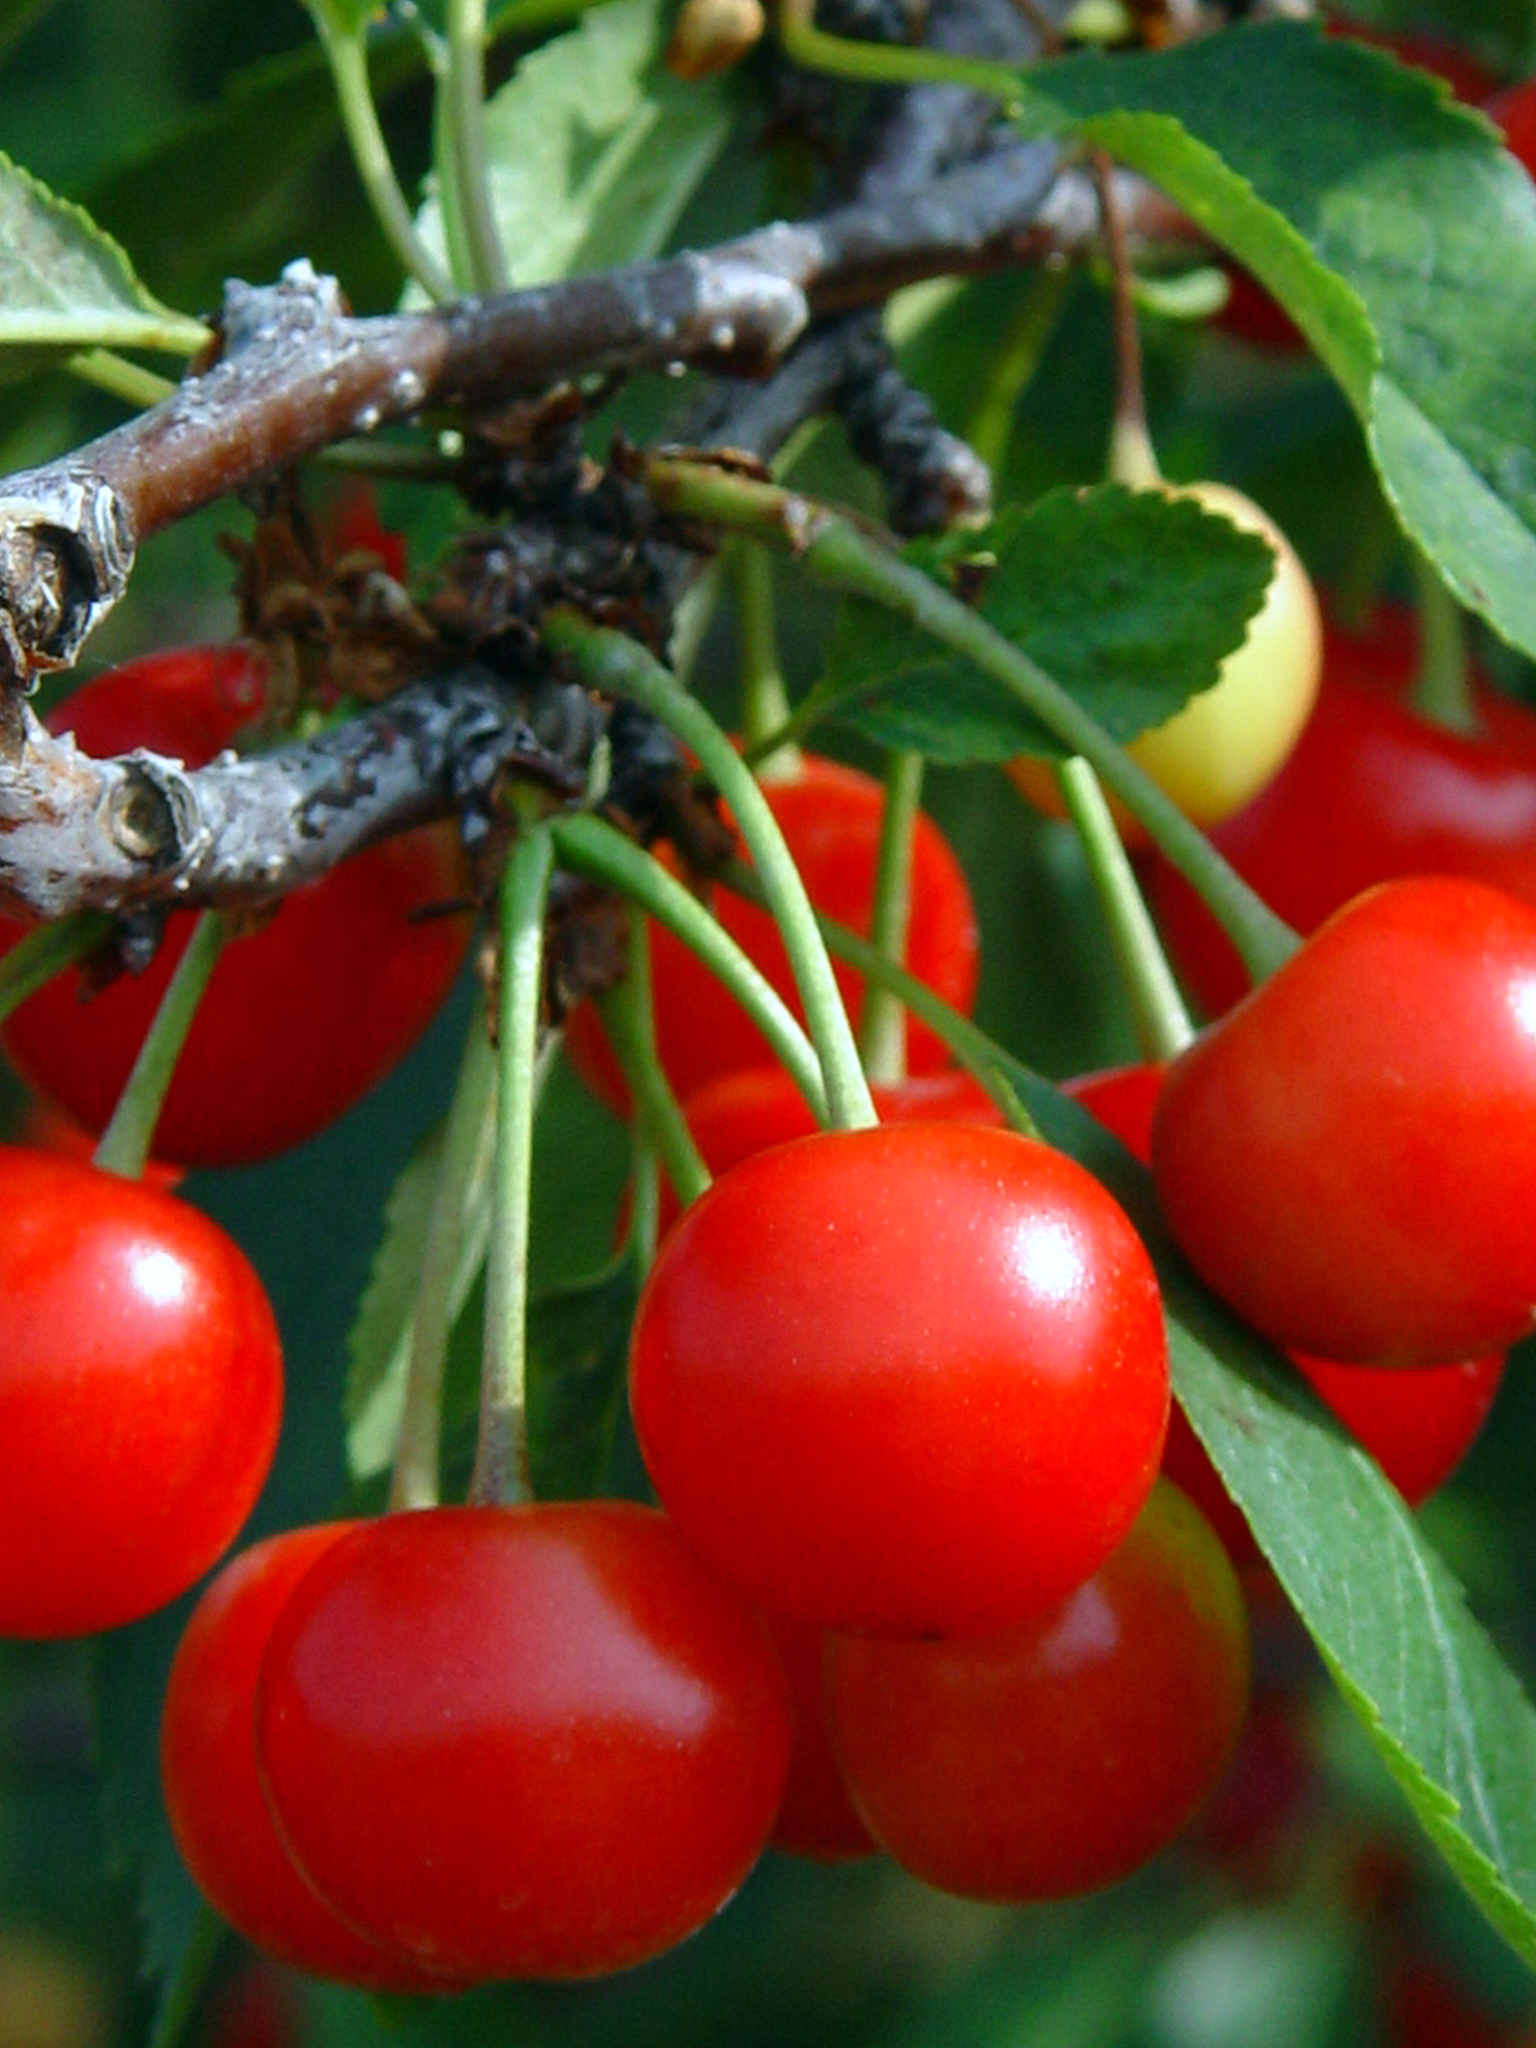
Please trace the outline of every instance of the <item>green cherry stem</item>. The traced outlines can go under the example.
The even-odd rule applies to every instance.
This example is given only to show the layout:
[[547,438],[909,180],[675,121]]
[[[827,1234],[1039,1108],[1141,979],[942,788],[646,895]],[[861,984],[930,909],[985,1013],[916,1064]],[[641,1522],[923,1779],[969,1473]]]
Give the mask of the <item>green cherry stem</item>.
[[445,1126],[410,1327],[404,1392],[390,1492],[390,1509],[402,1510],[436,1506],[439,1499],[439,1456],[443,1378],[452,1325],[465,1291],[466,1248],[476,1268],[484,1251],[482,1231],[475,1226],[484,1209],[495,1146],[497,1065],[480,1013],[472,1020]]
[[439,305],[456,297],[453,282],[417,236],[413,215],[397,179],[376,109],[368,72],[365,26],[346,31],[339,29],[328,6],[316,3],[311,10],[331,72],[341,118],[358,175],[379,226],[406,273]]
[[792,553],[816,580],[894,612],[971,661],[1037,717],[1069,753],[1083,755],[1172,863],[1184,874],[1230,936],[1255,981],[1263,979],[1294,952],[1300,941],[1225,861],[1204,835],[1063,687],[981,616],[845,516],[778,487],[677,458],[651,457],[644,468],[646,485],[663,510],[751,533]]
[[1019,94],[1020,76],[1005,65],[910,46],[849,39],[828,34],[813,25],[814,0],[778,0],[778,30],[781,47],[788,58],[803,67],[873,84],[951,83],[1010,101]]
[[96,1147],[93,1161],[99,1168],[132,1179],[140,1178],[149,1157],[154,1133],[185,1040],[225,939],[225,923],[218,911],[204,910],[198,917],[190,939],[168,983],[111,1118]]
[[1058,786],[1083,846],[1094,887],[1107,923],[1119,968],[1131,999],[1141,1049],[1146,1057],[1159,1062],[1172,1059],[1192,1041],[1195,1032],[1093,767],[1077,755],[1056,768]]
[[61,972],[92,955],[110,939],[114,928],[112,919],[100,911],[81,910],[36,926],[0,959],[0,1022]]
[[558,819],[552,827],[560,866],[599,882],[632,899],[689,946],[753,1020],[821,1123],[827,1122],[827,1102],[821,1067],[810,1040],[782,998],[698,898],[654,859],[612,825],[583,812]]
[[501,955],[498,1018],[498,1097],[493,1189],[493,1218],[487,1265],[486,1314],[479,1429],[469,1497],[476,1504],[505,1504],[527,1499],[526,1373],[528,1277],[533,1139],[543,983],[545,910],[555,854],[548,825],[531,823],[519,830],[503,875],[500,896]]
[[[999,1106],[1011,1127],[1038,1139],[1039,1132],[1007,1078],[1008,1068],[1020,1065],[1014,1057],[899,964],[882,954],[873,943],[832,919],[818,914],[818,925],[830,953],[854,969],[869,982],[883,986],[938,1037],[958,1063],[972,1073]],[[762,904],[765,899],[756,873],[742,862],[732,862],[721,872],[721,880],[749,901]]]
[[664,1166],[680,1201],[687,1206],[708,1188],[711,1177],[657,1056],[653,1023],[648,944],[643,911],[631,901],[629,908],[629,973],[598,1000],[604,1027],[622,1068],[634,1103],[637,1123]]
[[140,409],[152,406],[173,395],[177,387],[174,381],[144,367],[111,349],[94,348],[75,352],[65,358],[64,367],[75,377]]
[[489,295],[507,291],[510,279],[492,199],[484,133],[484,55],[486,40],[486,0],[447,0],[447,60],[440,88],[444,95],[445,139],[453,160],[452,188],[458,210],[461,236],[475,290]]
[[[905,959],[910,918],[914,834],[919,811],[925,762],[920,752],[895,749],[887,761],[870,939],[881,955],[898,963]],[[865,1070],[872,1082],[893,1087],[906,1078],[906,1011],[898,999],[879,983],[867,984],[857,1033]]]
[[787,721],[790,706],[778,652],[770,559],[766,550],[753,542],[738,541],[732,549],[741,668],[742,734],[745,751],[762,780],[792,780],[801,770],[800,750],[792,746],[764,750],[762,744]]
[[545,633],[548,644],[574,661],[590,684],[608,694],[628,698],[649,710],[691,749],[733,815],[762,881],[769,907],[779,927],[823,1073],[830,1124],[835,1128],[861,1128],[878,1122],[856,1044],[810,901],[773,813],[752,774],[720,727],[639,644],[611,630],[596,628],[572,612],[560,609],[547,615]]

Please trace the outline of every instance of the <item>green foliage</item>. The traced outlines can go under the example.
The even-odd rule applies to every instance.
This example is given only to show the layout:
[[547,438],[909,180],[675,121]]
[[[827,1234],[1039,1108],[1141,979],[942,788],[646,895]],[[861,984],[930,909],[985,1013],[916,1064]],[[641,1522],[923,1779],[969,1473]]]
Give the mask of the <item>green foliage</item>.
[[536,1498],[575,1499],[600,1491],[612,1455],[619,1412],[624,1397],[628,1339],[639,1287],[634,1259],[624,1255],[592,1279],[544,1295],[530,1303],[528,1318],[528,1447],[531,1480]]
[[1014,1065],[1007,1072],[1045,1137],[1080,1159],[1115,1191],[1153,1254],[1164,1293],[1177,1396],[1348,1701],[1394,1779],[1477,1903],[1528,1963],[1536,1964],[1536,1710],[1466,1606],[1465,1596],[1389,1483],[1282,1360],[1204,1289],[1169,1242],[1147,1176],[1085,1113]]
[[1200,226],[1254,271],[1302,327],[1359,412],[1386,492],[1407,532],[1436,562],[1459,597],[1523,650],[1536,653],[1536,400],[1528,373],[1529,337],[1536,319],[1536,196],[1487,123],[1450,103],[1436,83],[1359,46],[1283,22],[1208,38],[1167,53],[1123,58],[1075,57],[1042,69],[1025,80],[1027,120],[1033,126],[1072,126],[1166,189]]
[[[684,85],[660,69],[658,59],[666,34],[657,0],[612,0],[523,60],[509,83],[488,104],[484,121],[492,200],[513,283],[525,286],[656,254],[692,194],[725,144],[733,116],[729,95],[718,85]],[[441,210],[433,199],[417,222],[424,242],[440,257],[445,253]]]
[[443,1128],[439,1126],[422,1140],[396,1180],[384,1209],[383,1231],[347,1340],[347,1375],[343,1401],[349,1470],[356,1481],[372,1477],[389,1467],[399,1423],[417,1287],[421,1276],[422,1256],[443,1150]]
[[310,14],[331,33],[342,38],[362,36],[371,21],[384,11],[378,0],[302,0]]
[[96,226],[83,209],[57,197],[38,181],[0,155],[0,346],[25,350],[136,347],[190,355],[208,339],[207,329],[162,305],[139,280],[122,248]]
[[[1172,716],[1191,695],[1215,683],[1223,659],[1241,644],[1273,572],[1273,554],[1262,540],[1192,502],[1107,484],[1089,491],[1057,490],[1028,507],[1009,507],[975,543],[984,579],[978,610],[1060,684],[1116,738],[1124,741]],[[1013,696],[961,658],[923,639],[894,613],[851,599],[840,608],[824,671],[805,709],[846,722],[877,743],[915,749],[944,764],[1001,761],[1025,751],[1060,756],[1061,749]],[[923,567],[938,562],[932,544],[916,543],[905,551]]]

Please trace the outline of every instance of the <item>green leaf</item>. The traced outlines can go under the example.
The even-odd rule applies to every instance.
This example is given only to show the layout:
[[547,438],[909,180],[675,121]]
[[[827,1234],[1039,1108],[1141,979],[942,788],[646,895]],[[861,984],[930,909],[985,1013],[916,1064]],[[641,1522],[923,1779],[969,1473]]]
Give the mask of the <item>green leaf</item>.
[[[344,1403],[349,1471],[356,1482],[386,1471],[395,1455],[414,1331],[414,1313],[447,1126],[440,1126],[424,1138],[395,1184],[386,1205],[384,1233],[348,1339],[348,1374]],[[491,1190],[487,1173],[475,1176],[449,1282],[448,1307],[451,1330],[462,1314],[484,1261],[491,1222]]]
[[576,1499],[594,1493],[608,1464],[625,1383],[628,1337],[639,1292],[633,1260],[625,1255],[588,1281],[544,1295],[529,1305],[527,1383],[529,1464],[534,1494],[538,1499]]
[[303,0],[306,9],[318,22],[322,22],[335,35],[342,38],[360,37],[364,34],[370,22],[384,11],[380,0]]
[[1163,1291],[1177,1396],[1352,1709],[1423,1825],[1484,1914],[1527,1962],[1536,1963],[1536,1711],[1465,1603],[1463,1591],[1378,1468],[1274,1351],[1215,1300],[1192,1274],[1162,1227],[1149,1175],[1081,1109],[1011,1060],[1003,1068],[1047,1139],[1089,1166],[1125,1206],[1153,1256]]
[[[1185,499],[1107,485],[1089,491],[1055,490],[1028,508],[1011,508],[970,545],[994,557],[978,609],[987,619],[1067,689],[1122,742],[1172,716],[1190,695],[1215,683],[1223,658],[1241,643],[1273,573],[1274,557],[1264,541]],[[806,707],[850,724],[882,744],[915,749],[944,764],[1003,760],[1022,752],[1060,755],[1060,748],[1017,700],[981,671],[931,642],[891,611],[850,599],[839,608],[825,669]],[[928,568],[938,559],[932,543],[916,543],[905,552]]]
[[142,1935],[141,1971],[148,1980],[165,1984],[173,1982],[198,1938],[202,1903],[174,1842],[161,1794],[158,1767],[160,1713],[168,1670],[193,1605],[188,1598],[133,1625],[99,1637],[92,1643],[90,1668],[103,1819],[111,1857],[119,1872],[135,1878]]
[[347,1373],[343,1402],[349,1469],[354,1479],[363,1480],[389,1468],[398,1432],[414,1307],[442,1152],[444,1129],[439,1125],[422,1140],[396,1181],[385,1207],[383,1233],[347,1341]]
[[191,355],[211,337],[205,326],[162,305],[140,282],[122,248],[103,232],[82,208],[60,198],[0,154],[0,346],[29,348],[138,347]]
[[[667,33],[658,0],[612,0],[527,57],[486,109],[485,132],[493,204],[514,285],[525,286],[655,255],[726,142],[732,122],[731,96],[719,82],[684,84],[660,68]],[[446,259],[439,203],[432,199],[419,215],[418,228],[429,249]]]
[[1359,413],[1384,487],[1406,531],[1438,564],[1457,595],[1520,649],[1536,654],[1536,385],[1529,375],[1530,337],[1536,329],[1536,192],[1484,119],[1450,102],[1439,84],[1357,44],[1296,23],[1271,23],[1209,37],[1168,52],[1120,57],[1077,56],[1040,69],[1023,80],[1026,126],[1075,129],[1165,189],[1199,226],[1254,271],[1307,334]]

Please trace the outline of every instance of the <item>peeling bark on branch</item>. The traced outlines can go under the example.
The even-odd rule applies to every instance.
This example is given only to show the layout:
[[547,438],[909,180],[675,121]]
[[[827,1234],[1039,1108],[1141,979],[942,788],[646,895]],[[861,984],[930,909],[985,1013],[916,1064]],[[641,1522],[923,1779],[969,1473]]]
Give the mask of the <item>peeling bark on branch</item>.
[[375,840],[433,820],[489,807],[504,775],[539,783],[565,797],[580,795],[609,720],[607,710],[575,685],[546,684],[523,692],[472,666],[407,688],[373,711],[313,741],[246,759],[227,754],[195,771],[147,751],[101,761],[83,754],[70,736],[54,737],[22,706],[25,733],[18,760],[0,772],[0,896],[6,908],[49,918],[86,907],[124,914],[150,905],[255,907],[272,902]]
[[335,284],[296,264],[274,288],[231,286],[224,315],[224,354],[164,402],[57,463],[11,477],[0,494],[0,682],[26,685],[39,669],[70,665],[90,629],[122,592],[138,541],[230,491],[336,441],[445,405],[482,406],[583,374],[694,362],[758,374],[780,360],[814,313],[869,303],[918,278],[999,263],[1014,256],[1055,176],[1058,156],[1050,144],[1017,145],[921,189],[838,209],[815,223],[771,226],[717,248],[419,314],[357,319],[345,314]]

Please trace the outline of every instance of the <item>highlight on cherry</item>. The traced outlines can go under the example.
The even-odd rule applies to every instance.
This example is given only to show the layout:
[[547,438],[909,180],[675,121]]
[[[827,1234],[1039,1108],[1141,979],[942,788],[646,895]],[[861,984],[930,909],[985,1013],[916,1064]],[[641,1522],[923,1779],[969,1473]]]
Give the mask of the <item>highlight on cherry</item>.
[[1536,229],[1534,8],[1111,6],[622,0],[256,10],[143,0],[130,34],[66,0],[0,14],[22,169],[0,169],[0,2048],[365,2048],[387,2026],[442,2044],[1089,2043],[1112,2048],[1536,2039],[1536,1707],[1528,1693],[1536,1218]]

